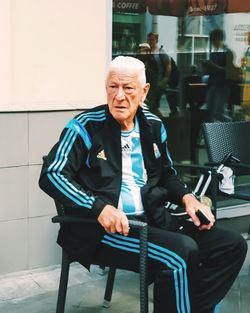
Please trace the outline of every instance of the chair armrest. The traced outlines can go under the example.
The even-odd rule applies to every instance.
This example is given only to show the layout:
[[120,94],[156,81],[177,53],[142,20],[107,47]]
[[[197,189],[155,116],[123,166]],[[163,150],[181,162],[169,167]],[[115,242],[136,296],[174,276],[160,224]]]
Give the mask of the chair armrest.
[[129,220],[129,226],[133,228],[137,228],[139,229],[140,241],[140,249],[141,257],[143,254],[143,257],[147,256],[147,248],[148,230],[148,224],[144,222],[133,220]]
[[[245,169],[243,168],[247,169],[250,169],[250,164],[246,163],[238,162],[240,163],[231,163],[233,162],[226,164],[225,166],[231,167],[234,168]],[[210,162],[206,164],[206,166],[210,167],[212,166],[217,167],[222,164],[220,163]]]
[[63,215],[64,216],[55,215],[57,216],[52,217],[52,219],[51,219],[53,223],[94,223],[92,224],[97,223],[97,220],[88,218],[79,217]]
[[216,172],[216,168],[214,166],[210,165],[204,165],[192,164],[188,164],[174,163],[174,167],[184,168],[191,169],[204,170],[209,171]]
[[[237,173],[241,175],[250,175],[250,164],[240,162],[238,163],[232,162],[225,165],[225,166],[229,167],[234,170],[236,171],[236,176],[237,174]],[[205,165],[217,167],[221,165],[221,163],[210,162]],[[244,169],[247,172],[245,173],[244,174]]]
[[[147,241],[148,227],[147,223],[139,221],[133,220],[129,220],[129,226],[133,228],[137,228],[139,229],[140,239],[140,246],[141,252],[145,253],[145,250],[147,254]],[[65,215],[61,216],[57,215],[53,217],[52,218],[52,222],[55,223],[83,223],[94,224],[98,223],[98,221],[94,219],[80,217],[68,216]]]
[[131,227],[138,228],[139,230],[144,232],[147,231],[147,223],[145,222],[143,222],[135,220],[129,220],[129,224]]
[[[65,215],[61,216],[57,215],[53,217],[51,219],[53,223],[98,223],[98,221],[94,219],[80,217],[74,216],[69,216]],[[144,233],[147,232],[147,223],[139,221],[133,220],[129,220],[129,225],[132,227],[137,228],[142,232]]]
[[[129,226],[133,228],[137,228],[139,229],[140,239],[140,247],[141,253],[145,254],[146,253],[147,255],[147,243],[148,227],[147,223],[139,221],[133,220],[129,220]],[[52,222],[55,223],[80,223],[97,224],[98,222],[97,220],[88,218],[69,216],[65,216],[67,215],[61,216],[57,215],[57,216],[52,217]]]
[[250,170],[250,164],[242,163],[231,163],[227,166],[238,169],[245,169]]

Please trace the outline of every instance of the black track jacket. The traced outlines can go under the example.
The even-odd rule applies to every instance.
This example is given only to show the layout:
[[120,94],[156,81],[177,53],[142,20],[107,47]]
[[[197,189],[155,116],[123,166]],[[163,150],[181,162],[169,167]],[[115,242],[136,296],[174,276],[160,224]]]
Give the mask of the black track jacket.
[[[107,105],[103,105],[84,111],[69,122],[63,130],[59,140],[45,158],[39,182],[40,188],[53,198],[62,203],[66,209],[66,214],[84,216],[96,219],[106,204],[110,204],[117,207],[120,192],[122,176],[121,129],[119,125],[109,112]],[[180,205],[183,196],[190,192],[178,178],[172,164],[167,145],[166,131],[161,120],[150,112],[139,107],[136,115],[138,119],[143,156],[148,179],[146,184],[141,188],[142,201],[146,215],[153,221],[157,208],[162,207],[167,200]],[[97,223],[97,226],[67,225],[62,226],[59,233],[58,242],[73,258],[87,267],[91,264],[92,256],[101,237],[105,232],[101,225]],[[154,152],[157,145],[157,154]]]

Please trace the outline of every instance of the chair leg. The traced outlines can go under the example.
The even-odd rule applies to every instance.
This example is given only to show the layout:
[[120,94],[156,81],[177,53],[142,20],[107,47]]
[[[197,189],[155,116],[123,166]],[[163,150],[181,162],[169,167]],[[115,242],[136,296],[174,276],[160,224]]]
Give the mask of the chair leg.
[[114,283],[115,276],[116,272],[116,268],[112,267],[109,269],[108,276],[106,286],[104,298],[103,305],[103,307],[107,308],[110,307],[111,297],[112,299],[112,294]]
[[57,302],[56,313],[64,313],[66,296],[67,290],[68,281],[69,273],[70,262],[68,254],[63,250],[62,253],[62,257],[61,270],[59,287],[58,294]]

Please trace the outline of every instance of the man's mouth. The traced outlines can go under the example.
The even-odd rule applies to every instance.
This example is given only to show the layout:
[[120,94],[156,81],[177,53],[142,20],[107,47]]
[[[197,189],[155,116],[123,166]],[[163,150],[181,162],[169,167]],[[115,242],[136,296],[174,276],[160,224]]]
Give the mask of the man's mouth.
[[126,106],[115,106],[115,108],[119,110],[123,110],[126,109]]

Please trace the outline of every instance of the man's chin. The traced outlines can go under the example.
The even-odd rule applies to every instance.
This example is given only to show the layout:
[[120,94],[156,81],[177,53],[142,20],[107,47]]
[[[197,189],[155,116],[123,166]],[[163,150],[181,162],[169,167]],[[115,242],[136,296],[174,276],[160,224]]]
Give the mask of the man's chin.
[[112,115],[114,118],[115,119],[120,123],[122,123],[122,121],[126,121],[124,120],[128,119],[129,115],[128,112],[124,111],[126,110],[121,111],[123,110],[119,111],[112,112]]

